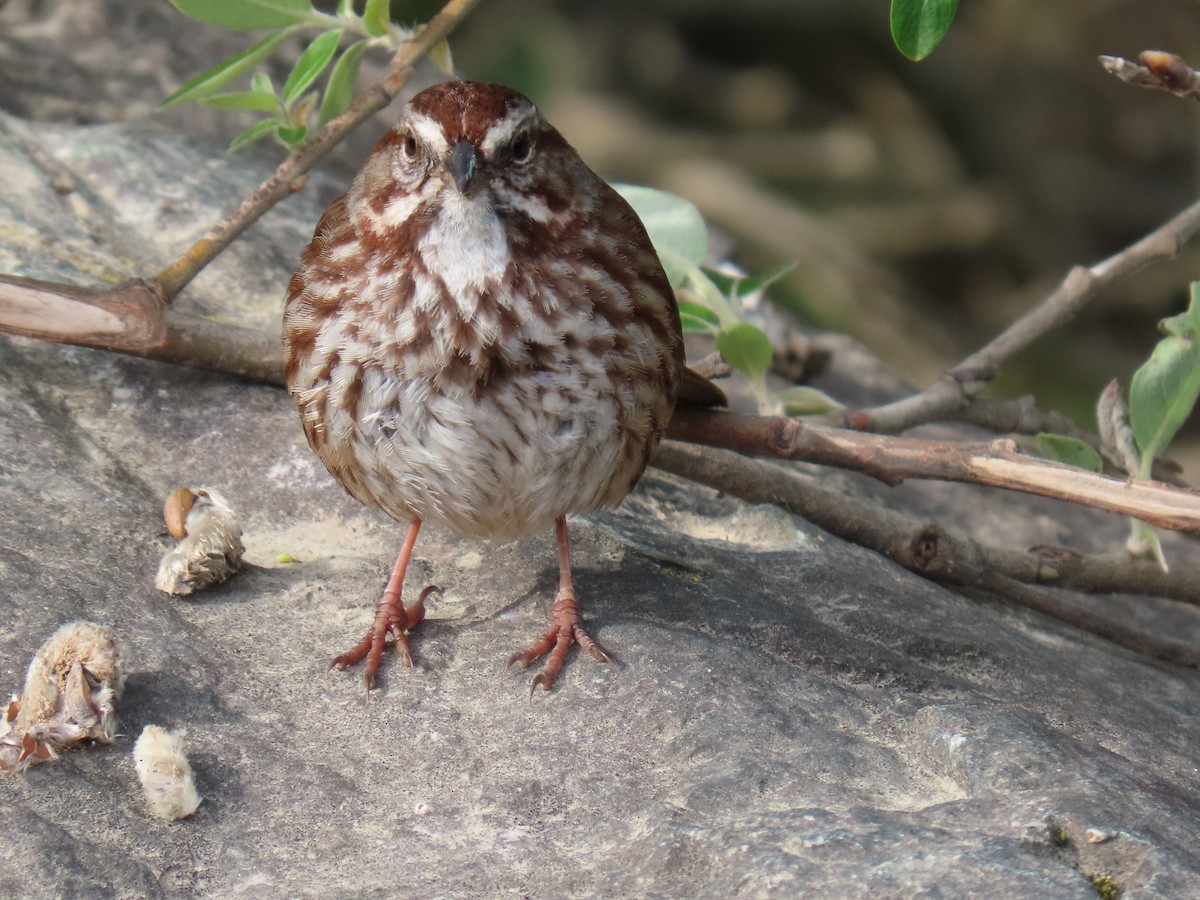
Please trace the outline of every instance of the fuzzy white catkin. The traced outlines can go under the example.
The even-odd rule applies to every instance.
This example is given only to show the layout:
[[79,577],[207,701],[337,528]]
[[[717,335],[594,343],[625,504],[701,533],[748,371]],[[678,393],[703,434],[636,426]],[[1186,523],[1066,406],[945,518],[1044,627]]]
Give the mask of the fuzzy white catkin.
[[121,647],[113,628],[88,621],[77,621],[61,626],[38,650],[28,668],[24,690],[20,698],[14,696],[0,720],[0,772],[24,772],[32,763],[54,758],[58,752],[84,741],[111,743],[117,733],[115,702],[122,694],[125,677]]
[[182,737],[158,726],[147,725],[135,744],[133,751],[136,772],[141,783],[146,801],[153,815],[167,819],[185,818],[194,814],[201,801],[194,785],[192,770],[186,756]]
[[186,596],[226,580],[240,569],[244,552],[241,527],[237,513],[220,493],[210,488],[203,488],[190,495],[194,501],[185,518],[185,536],[162,557],[155,583],[160,590],[175,595]]

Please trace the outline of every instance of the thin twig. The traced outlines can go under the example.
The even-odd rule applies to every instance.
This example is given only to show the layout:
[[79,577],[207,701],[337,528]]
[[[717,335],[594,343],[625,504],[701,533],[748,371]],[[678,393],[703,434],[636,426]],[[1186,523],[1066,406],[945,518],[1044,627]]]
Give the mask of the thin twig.
[[451,0],[410,40],[400,47],[389,64],[386,75],[364,89],[342,113],[305,141],[283,161],[274,173],[176,260],[155,276],[168,304],[210,262],[232,241],[268,210],[299,187],[298,180],[343,139],[345,135],[391,101],[406,83],[413,65],[449,33],[479,0]]
[[676,411],[667,434],[676,439],[763,456],[797,460],[855,470],[893,486],[910,477],[981,484],[1040,495],[1126,515],[1168,529],[1200,533],[1200,493],[1146,480],[1112,478],[1060,463],[1022,455],[1013,440],[1002,439],[987,443],[921,440],[808,425],[791,418],[750,416],[735,413],[684,408]]
[[[1045,432],[1069,436],[1088,444],[1119,472],[1127,472],[1126,461],[1110,450],[1098,435],[1080,426],[1071,418],[1060,411],[1043,409],[1037,406],[1033,396],[1026,395],[1010,399],[976,398],[953,414],[955,420],[972,424],[999,434],[1035,435]],[[1152,479],[1176,486],[1187,487],[1181,478],[1181,468],[1178,463],[1162,456],[1153,461]]]
[[[1200,664],[1200,653],[1186,643],[1151,636],[1072,600],[1068,595],[1046,589],[1045,582],[1064,588],[1082,588],[1091,577],[1082,573],[1110,569],[1114,563],[1108,558],[1076,557],[1071,569],[1043,551],[1024,554],[985,546],[969,538],[917,520],[873,502],[864,501],[822,485],[821,480],[766,461],[749,459],[726,450],[695,447],[668,441],[661,445],[652,461],[658,467],[752,503],[771,503],[794,513],[841,538],[883,554],[906,568],[938,582],[988,591],[1105,638],[1128,649],[1171,662],[1194,667]],[[1195,583],[1200,582],[1200,572],[1184,572],[1156,579],[1150,573],[1153,563],[1130,560],[1114,581],[1099,589],[1107,592],[1158,593],[1179,600],[1172,590],[1180,584],[1167,585],[1160,579],[1171,577],[1181,582],[1188,602],[1197,602]],[[1154,588],[1147,590],[1142,575]]]
[[922,423],[952,417],[993,379],[1005,361],[1040,337],[1071,320],[1094,298],[1111,285],[1154,261],[1174,257],[1185,243],[1200,230],[1200,201],[1196,201],[1160,227],[1117,253],[1090,267],[1074,267],[1055,291],[990,342],[947,371],[925,390],[895,402],[850,414],[848,420],[853,427],[880,433],[895,434]]
[[1200,73],[1188,66],[1180,56],[1163,51],[1143,51],[1139,56],[1139,64],[1123,58],[1103,55],[1099,57],[1101,64],[1107,71],[1126,83],[1145,88],[1164,90],[1183,98],[1200,99]]

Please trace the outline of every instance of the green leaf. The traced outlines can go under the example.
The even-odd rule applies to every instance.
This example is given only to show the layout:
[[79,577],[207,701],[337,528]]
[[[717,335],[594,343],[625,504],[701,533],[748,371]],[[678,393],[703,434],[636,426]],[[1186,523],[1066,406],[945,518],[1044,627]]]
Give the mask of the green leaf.
[[712,333],[719,330],[719,320],[715,313],[702,304],[687,300],[679,300],[678,305],[681,322],[685,331]]
[[318,36],[303,52],[289,75],[283,90],[283,104],[288,108],[312,85],[330,63],[337,50],[343,31],[339,29],[331,29]]
[[268,119],[254,124],[240,134],[230,143],[229,151],[235,151],[266,136],[278,128],[280,123],[274,119]]
[[791,262],[779,266],[761,274],[747,277],[739,281],[736,287],[736,296],[743,297],[765,289],[781,279],[795,269],[799,263]]
[[275,94],[276,92],[274,85],[270,77],[266,72],[259,71],[254,73],[251,84],[253,90],[260,92]]
[[449,77],[453,77],[455,73],[453,59],[450,46],[447,40],[443,39],[432,47],[427,53],[427,57],[438,69]]
[[711,283],[690,260],[670,247],[655,244],[655,248],[661,264],[671,286],[677,290],[688,281],[689,277],[694,271],[698,277],[711,285]]
[[764,333],[756,327],[747,323],[738,323],[720,332],[716,337],[715,346],[729,364],[749,380],[756,381],[760,379],[770,365],[772,358],[772,351],[769,341]]
[[791,262],[754,276],[732,273],[704,266],[700,267],[702,272],[713,282],[724,295],[735,300],[765,289],[788,274],[797,266],[797,262]]
[[892,0],[890,14],[891,33],[896,47],[911,60],[918,61],[929,55],[941,41],[953,20],[959,0]]
[[664,267],[670,276],[671,266],[679,266],[682,274],[677,292],[688,292],[688,299],[696,299],[716,317],[723,327],[730,327],[739,321],[738,314],[728,298],[699,267],[668,250],[664,255],[670,262],[664,262]]
[[675,287],[680,283],[675,277],[683,278],[677,264],[668,267],[665,256],[696,266],[706,258],[708,237],[704,220],[695,206],[687,200],[670,193],[641,186],[618,184],[615,188],[633,208],[645,227]]
[[733,298],[738,297],[738,285],[748,277],[741,274],[734,274],[706,266],[699,266],[702,272],[726,297]]
[[367,0],[362,17],[368,36],[377,37],[385,35],[390,27],[390,0]]
[[292,126],[279,126],[277,132],[278,138],[290,147],[294,147],[300,144],[304,140],[308,133],[308,128],[303,124]]
[[712,334],[713,328],[704,320],[681,313],[680,318],[682,332],[689,333]]
[[248,30],[268,28],[282,28],[301,23],[311,18],[313,13],[309,0],[169,0],[173,5],[187,16],[205,23],[235,30]]
[[251,110],[269,112],[275,112],[278,107],[277,99],[274,93],[265,93],[257,91],[236,92],[212,95],[203,99],[199,102],[204,106],[226,110]]
[[347,18],[354,15],[354,0],[339,0],[336,10],[336,16],[343,18]]
[[1103,461],[1100,455],[1089,445],[1083,441],[1073,437],[1043,432],[1038,434],[1036,439],[1038,451],[1044,457],[1100,474],[1103,470]]
[[358,41],[348,47],[335,64],[328,81],[323,98],[318,119],[318,127],[322,127],[329,121],[341,113],[349,105],[358,79],[362,56],[367,46],[367,41]]
[[1157,344],[1148,360],[1134,374],[1130,390],[1130,421],[1135,438],[1142,455],[1142,476],[1147,476],[1154,457],[1163,452],[1190,414],[1200,394],[1200,281],[1191,285],[1191,300],[1185,313],[1163,320],[1160,325],[1166,336]]
[[814,388],[802,385],[788,388],[779,393],[779,397],[784,413],[789,416],[819,415],[844,409],[844,405],[823,392]]
[[216,91],[231,81],[244,75],[269,56],[286,38],[290,32],[284,31],[262,39],[243,52],[230,57],[212,68],[191,79],[161,102],[160,107],[165,109],[179,105],[185,102],[198,100]]

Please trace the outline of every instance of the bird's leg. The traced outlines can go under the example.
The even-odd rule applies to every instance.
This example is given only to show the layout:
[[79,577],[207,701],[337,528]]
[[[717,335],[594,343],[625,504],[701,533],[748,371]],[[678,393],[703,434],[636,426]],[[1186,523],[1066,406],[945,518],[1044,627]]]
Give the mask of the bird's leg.
[[541,656],[550,653],[544,668],[532,681],[531,694],[539,686],[549,691],[564,664],[570,645],[574,642],[598,661],[609,662],[609,658],[583,628],[572,580],[566,516],[561,516],[555,521],[560,570],[559,588],[551,614],[552,624],[536,643],[524,651],[515,654],[509,659],[506,669],[515,664],[524,669]]
[[373,688],[388,634],[393,635],[397,651],[405,665],[411,667],[413,663],[406,631],[413,629],[424,619],[424,604],[429,594],[438,589],[432,585],[423,589],[416,602],[406,610],[401,599],[401,595],[405,576],[421,524],[420,518],[414,518],[411,522],[383,596],[377,607],[374,623],[356,646],[333,660],[331,667],[342,670],[366,658],[364,677],[368,690]]

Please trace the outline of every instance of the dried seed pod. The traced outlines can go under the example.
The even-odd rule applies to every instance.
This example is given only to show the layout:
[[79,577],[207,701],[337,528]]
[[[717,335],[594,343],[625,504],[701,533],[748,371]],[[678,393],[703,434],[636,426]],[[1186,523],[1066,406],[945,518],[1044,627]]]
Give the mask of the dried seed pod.
[[59,751],[84,740],[111,742],[118,727],[113,703],[122,693],[125,679],[121,650],[113,628],[80,620],[60,627],[35,655],[29,667],[22,696],[11,701],[0,725],[0,771],[23,771],[30,763],[53,758]]
[[1109,455],[1119,461],[1130,475],[1137,475],[1141,466],[1141,455],[1137,447],[1130,422],[1128,406],[1121,392],[1118,380],[1113,378],[1102,392],[1097,405],[1098,428],[1102,446]]
[[156,587],[167,593],[185,595],[225,580],[240,568],[244,551],[241,528],[237,515],[221,494],[211,489],[201,489],[193,492],[186,488],[179,488],[169,496],[164,508],[164,518],[172,534],[182,540],[162,557],[156,578]]
[[133,751],[136,772],[141,783],[144,796],[152,814],[164,819],[178,819],[193,816],[202,799],[196,791],[182,736],[155,725],[147,725],[136,742]]
[[183,539],[187,534],[186,519],[198,496],[186,487],[179,487],[169,495],[164,504],[164,509],[163,513],[165,522],[171,535],[177,539]]

